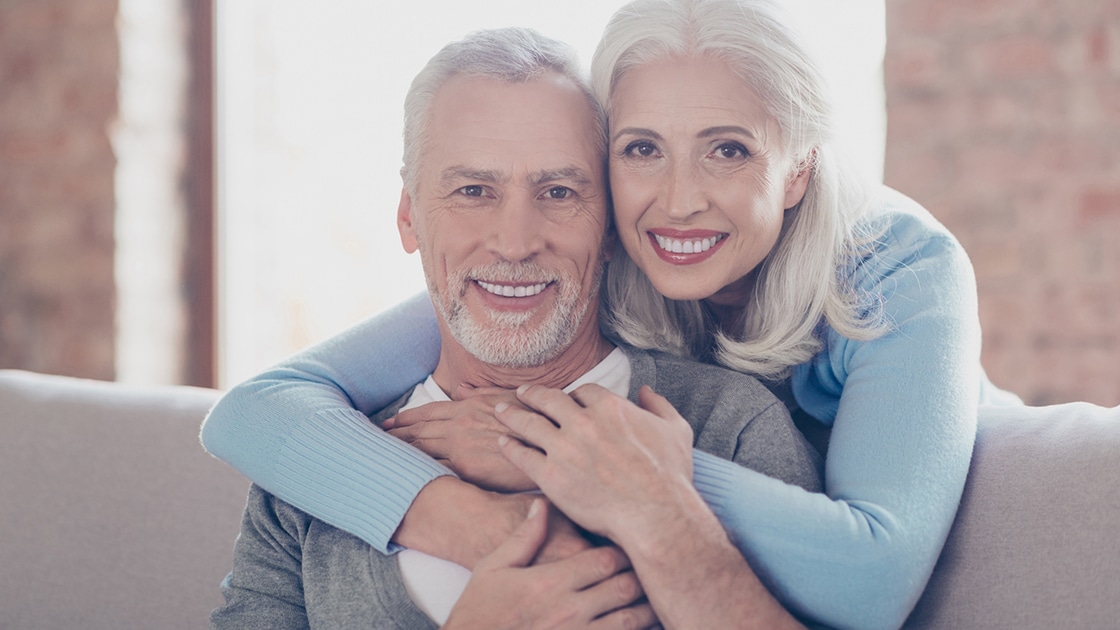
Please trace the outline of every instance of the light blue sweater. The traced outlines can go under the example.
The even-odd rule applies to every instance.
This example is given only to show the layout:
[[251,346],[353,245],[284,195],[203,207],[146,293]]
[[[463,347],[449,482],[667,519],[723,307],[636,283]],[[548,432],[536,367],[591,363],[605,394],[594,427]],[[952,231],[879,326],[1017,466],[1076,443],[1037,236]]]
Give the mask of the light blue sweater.
[[[915,202],[885,189],[880,209],[871,219],[885,227],[875,254],[856,266],[852,277],[859,289],[882,295],[891,331],[870,342],[853,341],[825,328],[825,348],[809,362],[796,368],[790,381],[795,401],[803,410],[832,428],[825,473],[826,494],[813,494],[698,451],[694,453],[695,484],[756,571],[791,610],[834,627],[887,628],[900,626],[925,587],[953,520],[969,467],[979,400],[1003,394],[988,384],[979,363],[980,335],[973,270],[959,243]],[[434,313],[426,295],[420,295],[296,356],[227,392],[201,427],[204,447],[279,498],[385,551],[412,500],[427,482],[450,471],[420,452],[376,428],[366,417],[400,396],[436,368],[440,343]]]

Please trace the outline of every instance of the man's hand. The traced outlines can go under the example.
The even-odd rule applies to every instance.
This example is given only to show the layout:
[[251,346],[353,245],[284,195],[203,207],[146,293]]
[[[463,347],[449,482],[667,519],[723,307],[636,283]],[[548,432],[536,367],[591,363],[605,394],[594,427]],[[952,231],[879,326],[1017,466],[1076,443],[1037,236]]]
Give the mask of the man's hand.
[[389,434],[411,444],[447,466],[463,479],[483,489],[504,492],[518,492],[536,489],[537,485],[500,453],[497,437],[510,433],[508,429],[494,418],[494,407],[500,403],[521,406],[514,391],[493,388],[477,389],[461,387],[456,392],[457,401],[431,403],[401,412],[383,425]]
[[500,546],[478,563],[463,594],[453,609],[443,630],[538,628],[650,628],[656,621],[649,604],[640,601],[642,590],[624,554],[612,547],[590,549],[554,562],[529,566],[533,558],[539,555],[549,527],[544,501],[535,499],[526,518]]

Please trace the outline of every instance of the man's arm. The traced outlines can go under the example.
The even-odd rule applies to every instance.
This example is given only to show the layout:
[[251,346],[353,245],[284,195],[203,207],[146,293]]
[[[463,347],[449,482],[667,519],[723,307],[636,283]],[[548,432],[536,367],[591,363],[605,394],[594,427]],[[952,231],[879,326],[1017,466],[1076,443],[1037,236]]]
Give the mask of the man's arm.
[[221,590],[226,603],[211,613],[210,626],[214,629],[258,629],[265,630],[310,628],[305,606],[301,570],[301,554],[299,542],[280,524],[273,509],[274,499],[255,485],[250,490],[239,536],[234,548],[233,571],[222,581]]

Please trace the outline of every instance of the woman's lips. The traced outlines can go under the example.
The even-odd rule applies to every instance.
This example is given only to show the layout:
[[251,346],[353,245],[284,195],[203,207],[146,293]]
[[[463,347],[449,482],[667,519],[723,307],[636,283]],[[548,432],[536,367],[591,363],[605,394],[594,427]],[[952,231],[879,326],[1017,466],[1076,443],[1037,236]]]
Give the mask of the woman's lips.
[[665,229],[649,230],[647,235],[654,250],[660,258],[672,264],[683,265],[699,263],[711,257],[717,250],[721,248],[727,237],[726,233],[707,230],[695,230],[685,231]]

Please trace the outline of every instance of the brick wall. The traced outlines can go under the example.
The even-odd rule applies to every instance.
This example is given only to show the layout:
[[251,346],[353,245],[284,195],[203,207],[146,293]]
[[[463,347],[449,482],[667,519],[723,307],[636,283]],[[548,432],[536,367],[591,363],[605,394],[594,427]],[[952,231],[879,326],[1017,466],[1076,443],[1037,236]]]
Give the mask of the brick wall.
[[0,366],[106,379],[114,377],[114,270],[113,265],[114,159],[107,132],[117,113],[118,46],[115,21],[117,0],[0,0]]
[[984,338],[984,363],[994,381],[1034,403],[1086,400],[1107,405],[1120,404],[1120,194],[1120,0],[1087,0],[1063,3],[1048,0],[891,0],[887,1],[887,46],[885,70],[888,117],[885,180],[924,204],[957,235],[972,258],[977,273]]

